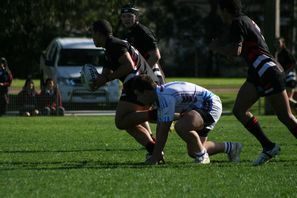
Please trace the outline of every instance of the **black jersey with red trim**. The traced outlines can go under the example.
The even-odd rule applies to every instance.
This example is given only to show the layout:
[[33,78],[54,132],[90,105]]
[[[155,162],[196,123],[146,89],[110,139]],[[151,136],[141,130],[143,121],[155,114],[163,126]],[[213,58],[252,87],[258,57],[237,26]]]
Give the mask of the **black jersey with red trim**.
[[277,57],[276,55],[278,61],[284,69],[285,71],[289,70],[295,66],[296,64],[296,60],[293,55],[287,48],[283,48],[277,53]]
[[158,48],[157,43],[156,37],[155,35],[150,29],[143,25],[139,23],[138,23],[131,27],[131,28],[129,32],[124,36],[124,39],[128,41],[132,45],[140,52],[145,59],[148,59],[148,51],[154,50]]
[[262,34],[260,29],[256,23],[246,15],[242,14],[234,19],[231,25],[231,28],[229,36],[230,42],[234,43],[238,43],[242,42],[242,55],[249,65],[252,64],[255,59],[260,55],[264,54],[270,57],[272,57],[272,56],[269,51],[269,49]]
[[159,83],[158,79],[153,72],[153,71],[143,57],[131,44],[124,40],[112,36],[107,39],[105,47],[106,51],[106,65],[103,67],[106,67],[114,71],[118,69],[119,68],[121,64],[119,62],[120,57],[127,52],[129,53],[134,63],[135,68],[134,69],[131,73],[126,75],[126,74],[119,78],[122,82],[125,82],[126,78],[131,74],[137,75],[142,74],[146,74],[150,76],[155,82]]

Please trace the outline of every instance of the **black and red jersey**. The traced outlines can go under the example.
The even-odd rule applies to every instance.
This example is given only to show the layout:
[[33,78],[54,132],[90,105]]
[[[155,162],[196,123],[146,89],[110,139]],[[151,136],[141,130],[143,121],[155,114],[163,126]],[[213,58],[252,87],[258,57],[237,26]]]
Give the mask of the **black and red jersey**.
[[158,48],[157,46],[157,42],[155,34],[148,28],[145,26],[139,23],[136,23],[129,31],[124,37],[125,41],[126,40],[138,50],[142,55],[145,59],[148,59],[148,51],[154,50]]
[[[152,79],[158,83],[158,79],[153,72],[151,68],[140,53],[128,42],[112,36],[107,39],[105,47],[106,51],[106,58],[107,64],[103,67],[107,67],[110,69],[114,71],[118,69],[120,66],[119,59],[124,53],[128,52],[130,55],[134,63],[135,68],[134,69],[131,73],[137,75],[141,74],[145,74],[149,75]],[[124,75],[119,79],[123,82],[127,81],[126,77],[130,74]]]
[[232,22],[230,31],[229,38],[232,43],[237,43],[242,42],[242,55],[249,64],[253,64],[251,63],[260,55],[264,54],[270,57],[272,57],[272,56],[269,51],[269,49],[262,34],[260,29],[256,23],[251,19],[247,16],[243,14],[239,16]]

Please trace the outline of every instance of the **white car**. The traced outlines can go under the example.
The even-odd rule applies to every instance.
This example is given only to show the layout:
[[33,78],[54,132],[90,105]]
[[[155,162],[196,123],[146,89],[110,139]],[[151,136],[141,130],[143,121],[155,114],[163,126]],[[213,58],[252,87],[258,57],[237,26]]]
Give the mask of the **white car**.
[[108,83],[104,86],[93,92],[88,90],[81,84],[80,73],[83,65],[90,64],[95,65],[99,73],[101,73],[105,60],[105,48],[96,48],[91,38],[56,38],[48,46],[41,56],[40,60],[41,86],[43,86],[46,79],[51,78],[57,82],[57,85],[61,93],[62,101],[64,103],[114,103],[118,102],[120,94],[120,84],[119,80],[114,80]]

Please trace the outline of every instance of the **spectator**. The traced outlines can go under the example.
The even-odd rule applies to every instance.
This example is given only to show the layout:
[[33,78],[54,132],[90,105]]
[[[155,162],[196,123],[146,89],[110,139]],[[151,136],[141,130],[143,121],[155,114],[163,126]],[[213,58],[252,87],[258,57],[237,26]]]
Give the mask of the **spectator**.
[[38,94],[35,89],[34,82],[29,77],[25,82],[25,83],[21,91],[19,92],[18,97],[18,102],[20,106],[20,110],[19,111],[20,115],[27,116],[31,116],[38,115],[39,113],[37,101]]
[[6,58],[2,57],[0,59],[0,116],[1,116],[6,113],[8,102],[9,104],[8,89],[10,87],[12,80],[13,79],[12,74],[8,66],[8,62],[7,62]]
[[42,110],[42,114],[45,115],[59,115],[63,116],[65,112],[65,110],[62,105],[61,96],[58,88],[55,84],[54,80],[49,78],[45,80],[47,81],[46,82],[44,87],[41,91],[40,96],[40,106]]
[[276,49],[277,49],[276,53],[276,57],[277,61],[281,64],[285,71],[286,77],[285,81],[286,83],[286,90],[290,103],[292,110],[296,112],[297,102],[297,101],[295,101],[293,97],[294,95],[294,90],[297,84],[296,77],[296,60],[293,55],[286,46],[285,39],[281,37],[276,39]]

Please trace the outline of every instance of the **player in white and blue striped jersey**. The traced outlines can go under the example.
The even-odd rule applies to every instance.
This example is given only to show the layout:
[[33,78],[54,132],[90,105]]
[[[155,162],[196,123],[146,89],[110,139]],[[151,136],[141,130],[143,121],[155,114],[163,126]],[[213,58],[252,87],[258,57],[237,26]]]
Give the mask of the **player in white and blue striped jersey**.
[[148,111],[148,119],[156,119],[157,123],[156,142],[152,156],[148,158],[146,162],[149,164],[156,164],[164,159],[162,153],[166,143],[170,126],[173,121],[176,121],[174,128],[177,133],[186,143],[189,156],[195,159],[195,162],[202,164],[206,164],[210,163],[209,155],[213,154],[227,152],[230,161],[238,162],[242,146],[240,143],[232,142],[226,142],[220,143],[211,141],[207,141],[207,137],[210,130],[212,130],[220,118],[222,111],[222,105],[219,97],[210,91],[202,87],[192,83],[186,82],[173,82],[164,84],[159,86],[147,75],[141,75],[134,78],[131,82],[130,91],[133,91],[140,103],[150,106],[154,106],[156,110]]

